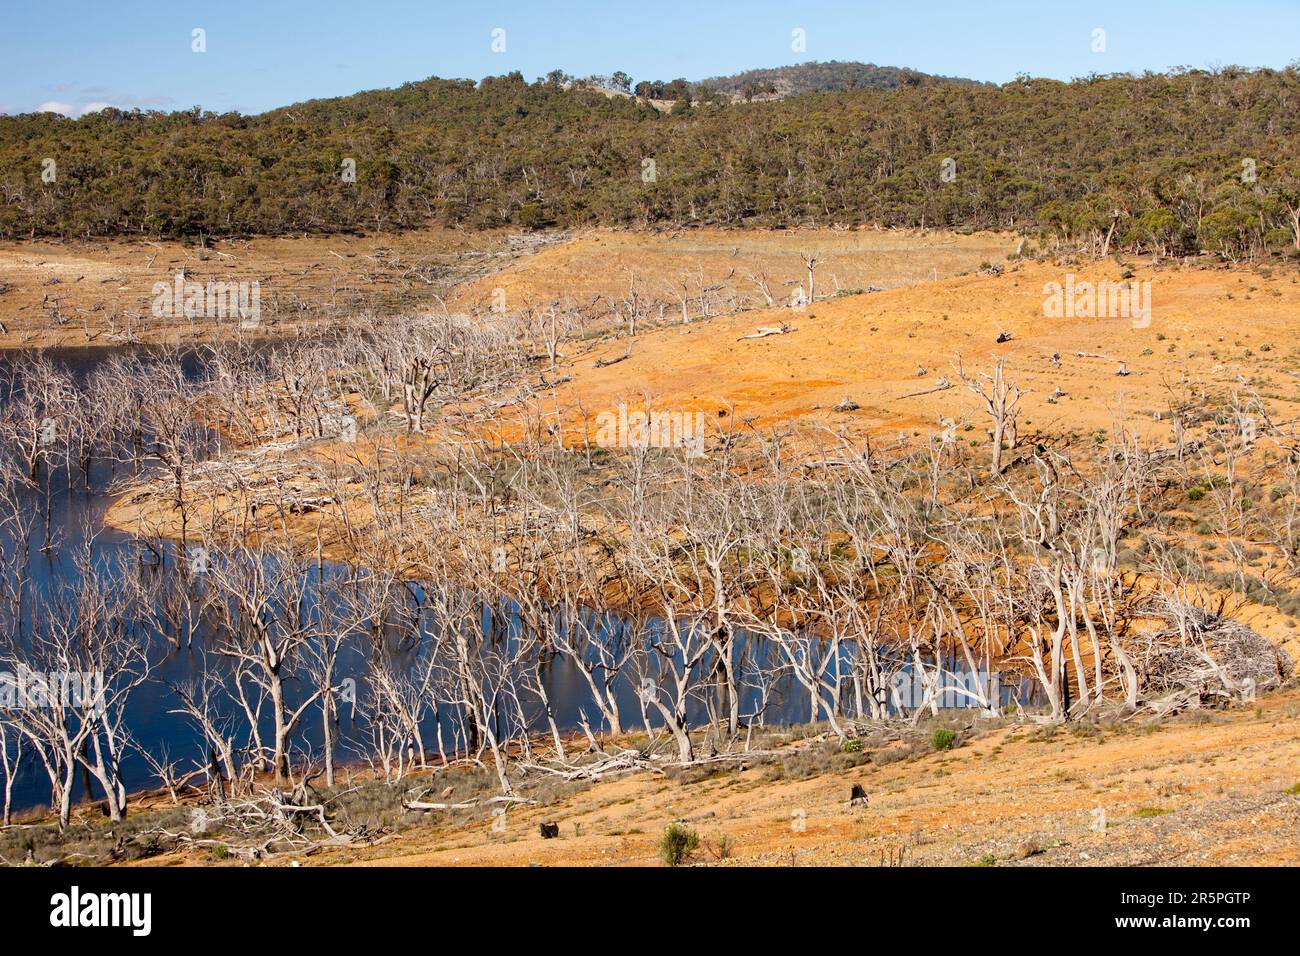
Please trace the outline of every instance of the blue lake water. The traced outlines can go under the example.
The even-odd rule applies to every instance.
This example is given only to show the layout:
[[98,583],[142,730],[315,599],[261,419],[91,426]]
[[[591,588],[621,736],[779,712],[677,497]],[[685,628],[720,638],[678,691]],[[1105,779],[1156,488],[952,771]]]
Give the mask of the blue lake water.
[[[89,538],[98,563],[112,572],[111,580],[125,587],[128,575],[171,575],[178,556],[168,544],[148,543],[103,525],[102,518],[112,499],[105,492],[114,473],[109,463],[98,459],[91,468],[91,491],[56,470],[42,478],[46,485],[25,490],[32,507],[43,514],[48,504],[49,521],[36,521],[28,541],[19,542],[0,529],[0,546],[8,555],[25,547],[30,564],[31,600],[39,600],[75,582],[79,571],[72,557]],[[142,626],[140,638],[150,643],[153,665],[152,678],[132,693],[126,717],[136,745],[161,759],[179,761],[182,771],[195,767],[206,752],[203,737],[188,716],[177,712],[179,703],[173,687],[198,678],[206,668],[228,669],[230,663],[212,651],[211,635],[200,625],[188,646],[180,647]],[[414,667],[431,648],[426,636],[432,622],[418,583],[404,588],[406,607],[395,609],[377,637],[367,632],[346,636],[336,669],[338,679],[352,678],[362,687],[378,653],[402,666]],[[577,730],[584,715],[597,732],[602,724],[583,673],[565,656],[553,656],[539,671],[556,722],[563,731]],[[763,692],[751,683],[742,691],[741,720],[750,721],[762,710],[761,719],[768,724],[809,721],[809,697],[789,673],[783,673]],[[350,706],[342,706],[338,725],[336,759],[341,763],[362,761],[368,729]],[[31,761],[21,771],[14,792],[14,808],[38,805],[49,800],[49,783],[42,769]],[[484,633],[497,642],[518,642],[521,623],[510,607],[482,609]],[[295,759],[319,755],[322,744],[320,709],[313,708],[304,718],[293,739]],[[103,349],[58,349],[47,353],[82,378],[109,354]],[[615,684],[625,730],[641,726],[640,687],[628,676]],[[741,673],[772,669],[774,650],[761,640],[738,640]],[[141,755],[130,751],[122,762],[127,785],[133,790],[157,787],[159,782]],[[442,736],[450,747],[454,742],[449,729],[457,715],[430,709],[421,724],[425,750],[432,750],[442,720]],[[528,725],[535,732],[550,728],[537,696],[522,692]],[[507,737],[520,731],[517,713],[503,706],[498,709],[498,737]],[[351,576],[352,569],[326,565],[321,570],[309,565],[303,572],[317,593],[318,576]],[[615,640],[624,625],[617,616],[587,610],[599,621],[600,632]],[[708,720],[708,705],[702,693],[692,701],[687,714],[694,727]],[[202,358],[194,353],[183,358],[188,376],[202,375]],[[289,706],[294,706],[309,691],[298,681],[289,681]],[[963,698],[951,693],[941,703],[952,708],[968,705]],[[1003,688],[1004,702],[1021,693],[1018,688]],[[83,775],[78,774],[78,799],[86,797]],[[264,739],[269,739],[270,715],[265,716]]]

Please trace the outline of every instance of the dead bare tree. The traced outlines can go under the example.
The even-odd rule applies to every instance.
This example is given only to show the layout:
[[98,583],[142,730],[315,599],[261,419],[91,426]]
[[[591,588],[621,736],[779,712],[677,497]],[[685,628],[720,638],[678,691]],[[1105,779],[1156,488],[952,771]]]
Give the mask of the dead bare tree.
[[1023,395],[1019,387],[1007,381],[1005,371],[1005,357],[998,358],[991,373],[980,373],[973,377],[966,374],[959,356],[954,365],[957,374],[970,390],[980,398],[992,422],[991,439],[991,469],[995,475],[1001,474],[1004,464],[1004,449],[1014,451],[1018,441],[1018,407]]
[[7,827],[12,823],[13,790],[26,755],[23,745],[23,737],[20,732],[11,729],[7,720],[0,716],[0,773],[3,773],[4,783],[3,812],[0,816],[0,826]]
[[23,738],[44,769],[51,785],[52,802],[61,830],[69,825],[75,771],[83,767],[101,786],[109,819],[122,820],[128,800],[120,763],[130,740],[124,720],[130,694],[148,679],[151,668],[147,638],[137,631],[130,601],[113,595],[93,557],[93,542],[86,542],[74,557],[79,572],[74,581],[38,603],[30,634],[9,634],[0,645],[0,663],[4,673],[0,693],[13,704],[4,708],[6,726]]
[[757,290],[762,298],[764,305],[769,308],[775,307],[775,300],[772,294],[770,284],[770,278],[766,270],[760,266],[747,273],[747,277]]
[[[271,709],[272,735],[268,754],[258,753],[257,760],[266,759],[278,783],[288,780],[290,739],[302,718],[322,696],[321,686],[310,689],[295,706],[289,703],[285,685],[305,667],[305,648],[317,635],[311,608],[311,570],[286,549],[244,547],[211,564],[208,577],[219,598],[212,604],[221,626],[217,652],[233,661],[238,669],[266,699]],[[242,699],[254,736],[257,726],[255,708]],[[236,693],[243,693],[243,681],[236,681]]]
[[818,251],[806,251],[800,251],[800,257],[804,264],[806,270],[808,287],[807,292],[807,301],[810,305],[815,303],[816,299],[815,292],[815,269],[822,256]]
[[199,676],[181,684],[170,684],[171,689],[180,704],[169,713],[187,716],[202,735],[206,756],[202,763],[208,777],[208,785],[217,803],[240,792],[243,778],[243,762],[239,759],[245,748],[237,742],[232,720],[223,702],[234,699],[228,689],[228,681],[240,681],[240,674],[223,674],[214,665],[204,663]]

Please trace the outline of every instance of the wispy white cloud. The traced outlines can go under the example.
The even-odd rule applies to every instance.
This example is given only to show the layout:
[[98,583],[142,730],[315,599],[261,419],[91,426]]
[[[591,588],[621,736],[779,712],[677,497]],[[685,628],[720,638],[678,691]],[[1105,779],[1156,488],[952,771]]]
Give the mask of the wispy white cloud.
[[54,112],[74,119],[112,107],[126,110],[138,107],[143,108],[155,108],[168,106],[173,102],[171,98],[161,96],[143,97],[126,95],[122,96],[113,95],[89,97],[95,94],[101,94],[105,92],[102,88],[86,88],[81,91],[82,97],[71,100],[48,100],[35,107],[34,112]]
[[66,116],[75,116],[80,114],[76,112],[76,107],[69,103],[58,101],[47,101],[40,104],[35,108],[34,112],[39,113],[46,112],[50,112],[62,114]]

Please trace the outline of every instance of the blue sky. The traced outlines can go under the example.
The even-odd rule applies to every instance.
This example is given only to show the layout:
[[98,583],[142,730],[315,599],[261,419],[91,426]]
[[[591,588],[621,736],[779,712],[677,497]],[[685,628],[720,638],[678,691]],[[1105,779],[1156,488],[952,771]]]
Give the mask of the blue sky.
[[[5,0],[0,27],[0,112],[26,112],[43,106],[77,116],[102,104],[147,108],[258,112],[308,98],[340,95],[436,76],[473,78],[519,70],[530,80],[558,67],[578,75],[624,70],[637,79],[690,79],[810,60],[859,60],[1004,83],[1019,73],[1067,79],[1079,75],[1232,64],[1280,67],[1300,57],[1300,0],[1135,0],[1080,3],[1063,0],[964,0],[802,2],[637,0],[629,2],[490,2],[430,0],[222,0]],[[206,30],[207,53],[191,52],[192,29]],[[492,29],[505,29],[506,52],[491,51]],[[792,30],[806,31],[806,52],[792,51]],[[1105,29],[1105,52],[1092,52],[1095,28]]]

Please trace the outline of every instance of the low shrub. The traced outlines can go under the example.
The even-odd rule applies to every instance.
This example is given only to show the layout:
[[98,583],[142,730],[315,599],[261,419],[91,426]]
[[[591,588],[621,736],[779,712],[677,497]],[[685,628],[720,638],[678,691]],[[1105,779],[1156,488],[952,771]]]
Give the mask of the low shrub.
[[946,750],[951,748],[957,739],[957,732],[948,728],[936,728],[931,735],[931,745],[933,750],[938,751]]
[[666,865],[675,867],[688,860],[699,846],[699,835],[692,829],[678,822],[673,822],[666,827],[660,842],[660,854]]

